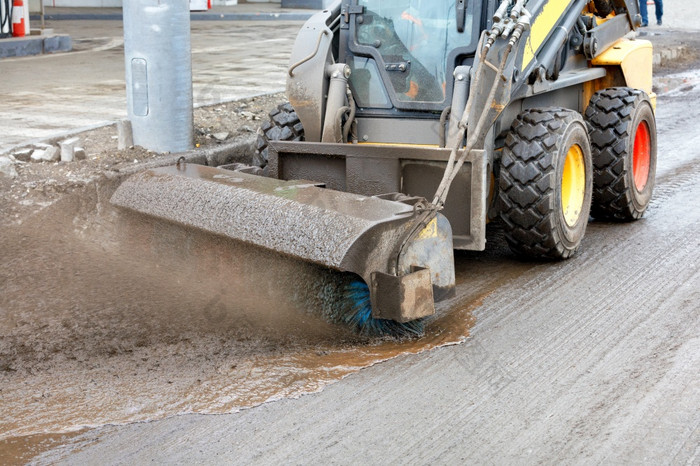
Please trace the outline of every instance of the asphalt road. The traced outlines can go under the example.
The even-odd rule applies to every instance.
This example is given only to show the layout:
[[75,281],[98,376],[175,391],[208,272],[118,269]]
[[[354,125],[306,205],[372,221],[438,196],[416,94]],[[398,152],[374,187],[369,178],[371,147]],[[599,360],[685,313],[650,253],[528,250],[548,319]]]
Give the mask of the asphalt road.
[[[473,311],[477,322],[465,343],[398,357],[359,371],[317,393],[294,399],[282,399],[229,415],[179,415],[162,420],[94,429],[37,458],[39,463],[95,464],[170,463],[268,464],[281,463],[348,464],[399,463],[562,464],[700,464],[700,208],[700,134],[695,123],[700,119],[700,108],[687,103],[700,100],[700,72],[693,70],[665,78],[670,87],[658,99],[659,158],[655,196],[644,220],[629,224],[590,223],[580,255],[564,263],[523,265],[514,260],[495,237],[487,253],[460,255],[457,259],[461,294],[470,294],[474,282],[490,281],[484,300]],[[500,280],[498,271],[519,270]]]

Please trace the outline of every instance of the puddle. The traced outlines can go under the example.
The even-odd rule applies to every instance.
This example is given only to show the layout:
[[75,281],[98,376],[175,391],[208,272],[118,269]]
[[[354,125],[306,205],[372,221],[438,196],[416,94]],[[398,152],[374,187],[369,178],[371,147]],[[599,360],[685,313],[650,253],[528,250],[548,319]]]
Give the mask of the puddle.
[[[460,343],[466,338],[474,321],[470,310],[479,303],[473,301],[469,306],[463,305],[431,323],[422,339],[408,341],[381,341],[369,343],[335,342],[329,341],[310,346],[298,342],[277,352],[265,349],[266,341],[258,339],[248,357],[237,355],[236,343],[230,346],[204,338],[195,345],[195,353],[187,356],[188,345],[181,343],[164,347],[147,347],[140,351],[117,354],[104,360],[89,357],[83,365],[57,361],[50,369],[28,374],[3,375],[3,412],[8,413],[0,423],[0,455],[9,463],[22,463],[43,452],[67,442],[84,429],[103,425],[155,420],[186,413],[215,414],[233,413],[241,409],[283,398],[292,398],[322,390],[326,386],[364,368],[398,356],[419,353],[441,346]],[[209,357],[202,354],[203,346],[213,352]],[[196,370],[194,364],[203,364],[203,368]]]
[[82,432],[71,432],[73,433],[53,434],[38,434],[11,438],[0,440],[0,451],[2,459],[2,464],[6,466],[23,465],[36,456],[55,447],[63,445]]
[[687,71],[654,78],[654,89],[660,96],[671,97],[681,96],[695,89],[700,83],[700,70],[687,70]]

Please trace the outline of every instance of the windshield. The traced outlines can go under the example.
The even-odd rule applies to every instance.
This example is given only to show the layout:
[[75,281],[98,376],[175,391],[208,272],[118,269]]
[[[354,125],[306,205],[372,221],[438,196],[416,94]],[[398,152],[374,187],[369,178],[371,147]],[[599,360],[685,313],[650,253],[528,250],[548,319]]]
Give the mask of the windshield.
[[398,100],[409,102],[443,102],[445,98],[448,68],[448,57],[455,48],[468,46],[471,41],[473,16],[471,2],[467,2],[467,7],[463,32],[458,32],[455,0],[359,0],[358,4],[365,7],[362,19],[357,22],[356,31],[357,42],[361,45],[374,47],[384,60],[383,66],[387,73]]

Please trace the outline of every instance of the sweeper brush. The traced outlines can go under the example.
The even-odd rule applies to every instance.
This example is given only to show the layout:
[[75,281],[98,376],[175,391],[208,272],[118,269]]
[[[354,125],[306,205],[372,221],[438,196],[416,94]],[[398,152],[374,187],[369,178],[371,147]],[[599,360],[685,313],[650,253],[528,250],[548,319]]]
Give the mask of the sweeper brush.
[[328,321],[348,328],[360,335],[371,337],[391,336],[398,338],[409,338],[421,336],[424,331],[424,319],[418,319],[403,323],[392,320],[373,317],[369,286],[360,278],[353,274],[334,274],[323,285],[318,297],[320,314]]
[[133,175],[118,188],[112,200],[116,205],[330,268],[345,274],[331,295],[342,296],[323,308],[327,318],[367,334],[420,335],[423,319],[435,312],[435,302],[455,294],[453,249],[484,250],[487,221],[499,220],[513,252],[529,258],[568,259],[578,251],[590,216],[632,221],[642,216],[651,198],[656,162],[655,96],[651,87],[652,44],[632,37],[640,21],[636,0],[341,0],[313,16],[299,32],[287,72],[287,103],[279,106],[260,130],[253,165],[216,168],[182,163]]
[[222,169],[182,163],[175,166],[145,171],[131,177],[120,185],[110,201],[117,206],[200,230],[230,238],[361,277],[365,284],[365,291],[358,293],[355,287],[349,287],[345,303],[332,311],[331,319],[347,323],[362,332],[374,334],[383,328],[390,330],[401,327],[386,322],[404,324],[434,313],[434,296],[447,297],[455,289],[450,225],[440,213],[427,216],[410,199],[405,202],[322,189],[318,183],[306,181],[283,181]]

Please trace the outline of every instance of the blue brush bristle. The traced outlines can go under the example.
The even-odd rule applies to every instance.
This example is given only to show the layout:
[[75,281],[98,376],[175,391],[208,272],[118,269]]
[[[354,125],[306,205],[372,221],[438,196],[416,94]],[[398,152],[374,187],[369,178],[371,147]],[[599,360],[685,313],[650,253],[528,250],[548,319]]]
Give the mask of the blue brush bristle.
[[339,316],[344,323],[352,327],[362,335],[373,336],[379,336],[388,335],[402,337],[413,337],[422,335],[424,331],[424,326],[422,321],[418,320],[405,323],[399,323],[394,321],[381,319],[376,319],[372,317],[372,312],[369,287],[362,280],[355,280],[346,286],[343,298],[345,302],[342,306],[345,308]]

